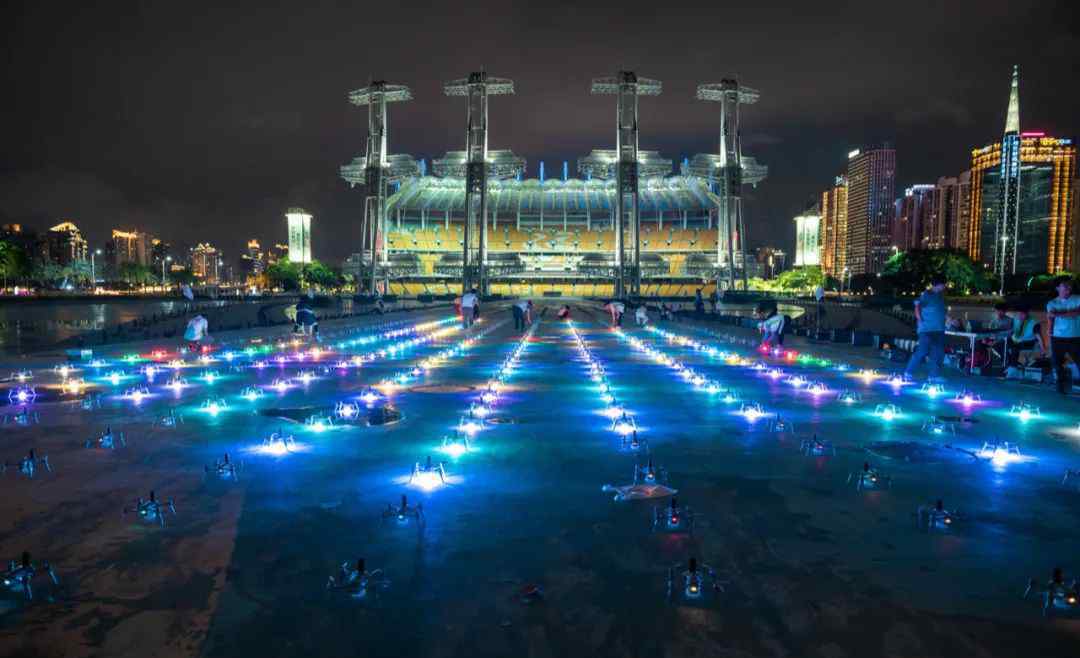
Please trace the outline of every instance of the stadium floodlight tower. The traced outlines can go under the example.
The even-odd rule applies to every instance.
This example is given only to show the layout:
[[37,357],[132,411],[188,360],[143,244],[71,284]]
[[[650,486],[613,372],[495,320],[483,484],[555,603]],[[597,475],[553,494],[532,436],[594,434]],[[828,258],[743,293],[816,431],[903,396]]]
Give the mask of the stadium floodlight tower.
[[[657,80],[638,77],[633,71],[620,71],[616,76],[594,79],[591,88],[591,94],[617,95],[617,110],[615,216],[615,296],[622,298],[627,292],[627,273],[624,237],[625,226],[628,218],[631,231],[631,243],[630,294],[637,295],[640,291],[640,227],[638,201],[639,178],[638,121],[638,96],[658,96],[662,90],[662,83]],[[585,168],[582,173],[591,173]],[[631,215],[625,216],[628,208]]]
[[448,96],[461,96],[466,98],[466,148],[464,152],[451,152],[442,160],[433,162],[433,170],[439,175],[464,174],[465,185],[462,276],[463,293],[473,286],[478,287],[481,295],[486,294],[488,285],[486,273],[487,245],[488,179],[512,177],[524,169],[524,161],[508,151],[488,151],[488,96],[514,94],[514,82],[509,79],[489,76],[485,71],[470,73],[469,77],[444,83],[444,93]]
[[389,137],[389,118],[387,103],[412,100],[412,94],[408,87],[375,80],[369,86],[349,93],[349,101],[355,106],[369,106],[368,137],[366,155],[357,157],[349,164],[341,167],[341,176],[352,186],[363,184],[366,191],[362,242],[366,243],[370,253],[369,274],[369,292],[375,295],[380,256],[384,278],[388,271],[388,250],[386,212],[389,184],[419,175],[419,168],[415,160],[409,155],[390,155],[388,151]]
[[754,158],[742,155],[739,105],[756,103],[760,95],[757,90],[740,85],[735,79],[725,79],[720,82],[698,85],[696,97],[700,100],[720,102],[720,133],[717,153],[695,155],[690,162],[688,174],[708,180],[715,185],[717,192],[717,225],[718,229],[717,252],[718,283],[726,268],[729,287],[734,289],[736,262],[736,245],[741,258],[743,285],[747,286],[745,227],[741,203],[741,186],[746,183],[755,185],[766,178],[767,167],[758,163]]

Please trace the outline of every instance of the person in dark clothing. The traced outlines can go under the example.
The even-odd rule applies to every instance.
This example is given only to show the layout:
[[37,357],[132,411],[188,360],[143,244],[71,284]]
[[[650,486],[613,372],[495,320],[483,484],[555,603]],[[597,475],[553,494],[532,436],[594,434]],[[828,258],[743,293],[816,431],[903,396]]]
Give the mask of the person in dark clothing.
[[702,289],[696,289],[695,295],[694,306],[696,315],[700,316],[704,314],[705,305],[704,300],[702,294]]

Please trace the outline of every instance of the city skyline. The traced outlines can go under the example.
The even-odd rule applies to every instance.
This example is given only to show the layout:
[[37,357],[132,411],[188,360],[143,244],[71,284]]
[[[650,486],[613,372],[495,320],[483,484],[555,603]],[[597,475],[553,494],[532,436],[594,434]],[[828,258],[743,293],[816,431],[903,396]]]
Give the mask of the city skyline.
[[[879,9],[857,20],[842,8],[685,9],[674,6],[657,18],[578,7],[564,19],[524,7],[496,6],[482,18],[494,42],[458,44],[438,38],[417,48],[389,48],[395,29],[379,34],[334,29],[342,17],[314,9],[301,27],[268,10],[253,17],[184,10],[192,28],[190,41],[161,39],[175,17],[165,8],[149,8],[137,17],[93,16],[90,21],[119,21],[141,36],[114,42],[93,57],[71,57],[95,46],[94,30],[72,19],[57,20],[31,6],[19,12],[11,82],[22,91],[11,109],[2,166],[3,219],[42,228],[64,216],[74,218],[97,244],[113,225],[139,225],[169,241],[214,239],[228,252],[240,252],[246,237],[279,238],[260,230],[291,205],[303,205],[320,218],[320,228],[349,238],[316,246],[316,258],[338,261],[358,245],[363,198],[337,178],[337,167],[363,149],[365,114],[342,101],[342,90],[360,87],[369,79],[389,79],[410,85],[417,99],[396,113],[393,150],[430,160],[463,143],[459,105],[440,96],[440,84],[489,63],[516,80],[518,93],[499,105],[491,136],[493,148],[510,148],[525,158],[534,177],[542,159],[550,172],[595,148],[611,147],[610,106],[588,95],[588,80],[623,65],[664,82],[664,94],[641,109],[642,146],[677,161],[715,146],[715,116],[692,97],[695,84],[734,74],[764,94],[746,120],[743,145],[771,167],[769,181],[745,194],[750,247],[762,245],[827,184],[851,147],[888,140],[898,149],[898,189],[964,168],[968,150],[1001,134],[1001,74],[1017,62],[1025,72],[1025,127],[1062,135],[1074,133],[1075,86],[1060,84],[1070,69],[1069,45],[1076,40],[1075,22],[1062,2],[1030,5],[984,4],[945,8],[940,33],[899,63],[890,54],[915,8]],[[333,35],[293,55],[276,57],[278,40],[261,36],[269,24],[284,38],[294,30]],[[585,46],[572,65],[551,67],[552,55],[565,55],[591,21],[603,21],[621,38],[601,37]],[[691,52],[654,47],[692,41],[722,17],[730,33]],[[360,22],[402,23],[406,13],[380,8]],[[24,52],[46,53],[38,68],[18,66]],[[464,18],[445,16],[449,36]],[[451,57],[429,57],[448,48]]]

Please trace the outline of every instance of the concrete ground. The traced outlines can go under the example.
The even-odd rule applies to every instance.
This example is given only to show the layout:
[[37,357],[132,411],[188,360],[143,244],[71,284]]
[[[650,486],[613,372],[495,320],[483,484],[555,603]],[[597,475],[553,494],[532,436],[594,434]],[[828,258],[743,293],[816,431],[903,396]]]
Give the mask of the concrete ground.
[[[937,398],[816,365],[775,363],[785,371],[823,382],[832,392],[816,400],[804,390],[627,325],[625,335],[639,338],[794,425],[794,432],[771,432],[766,421],[750,422],[716,396],[703,392],[607,329],[603,312],[577,303],[573,317],[623,404],[633,414],[656,465],[666,469],[680,501],[698,514],[692,537],[651,533],[652,501],[616,502],[600,486],[628,483],[645,456],[623,453],[566,325],[548,312],[525,349],[490,422],[467,454],[451,459],[436,448],[518,340],[505,309],[487,311],[476,344],[392,395],[405,420],[391,426],[338,428],[320,432],[259,412],[264,409],[333,405],[461,340],[462,331],[338,374],[309,363],[232,370],[223,362],[184,370],[193,385],[177,397],[155,381],[154,396],[137,405],[114,394],[137,382],[98,383],[102,407],[86,410],[53,390],[55,357],[27,359],[0,369],[34,368],[39,424],[1,428],[0,457],[12,462],[32,448],[48,456],[54,471],[26,479],[9,470],[0,480],[0,556],[12,559],[25,550],[52,563],[62,584],[55,588],[38,579],[32,604],[6,594],[0,602],[0,656],[752,656],[1076,656],[1080,621],[1042,618],[1037,602],[1020,598],[1029,576],[1045,581],[1054,565],[1080,573],[1080,490],[1060,484],[1066,468],[1080,469],[1079,405],[1050,393],[993,381],[956,379]],[[666,571],[691,557],[712,566],[725,587],[699,606],[666,599]],[[384,573],[387,585],[361,601],[327,592],[324,585],[340,563],[361,557]],[[164,529],[121,514],[125,505],[152,489],[177,506]],[[927,534],[916,529],[911,514],[939,497],[960,515],[952,532]],[[321,378],[251,403],[237,396],[242,388],[311,369]],[[445,461],[450,484],[425,491],[406,484],[412,466],[429,455]],[[868,459],[894,480],[887,492],[857,492],[845,479]],[[425,525],[382,523],[382,511],[403,493],[424,506]],[[1023,460],[1005,464],[968,455],[991,439],[1019,442]],[[301,443],[294,453],[275,457],[250,451],[263,437],[281,427]],[[236,483],[206,477],[203,468],[227,452],[244,466]],[[124,432],[128,446],[111,452],[82,447],[107,426]],[[815,434],[836,444],[836,456],[804,457],[800,441]],[[963,386],[975,386],[986,402],[966,410],[951,399]],[[325,328],[329,345],[364,333],[344,321]],[[1041,408],[1041,416],[1023,423],[1008,412],[1022,400]],[[933,415],[955,425],[955,434],[929,435],[921,427]],[[872,414],[881,403],[897,403],[902,415],[891,423]],[[223,399],[229,408],[216,416],[198,410],[205,399]],[[847,407],[834,398],[842,388],[860,392],[863,402]],[[173,429],[155,423],[173,407],[186,419]],[[406,315],[412,323],[448,317],[446,309]],[[396,339],[350,347],[349,354],[375,351]],[[195,381],[210,367],[225,377],[212,385]],[[701,340],[694,328],[674,323],[664,329]],[[709,345],[753,355],[752,348],[709,340]],[[239,349],[250,334],[220,336]]]

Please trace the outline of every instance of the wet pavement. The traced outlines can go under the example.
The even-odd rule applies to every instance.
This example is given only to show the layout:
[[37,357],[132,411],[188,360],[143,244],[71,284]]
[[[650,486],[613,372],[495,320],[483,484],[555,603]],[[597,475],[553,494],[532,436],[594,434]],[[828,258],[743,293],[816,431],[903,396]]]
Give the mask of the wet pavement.
[[[0,480],[0,556],[13,559],[25,550],[54,566],[60,586],[38,573],[31,604],[11,593],[0,599],[0,655],[23,656],[715,656],[836,656],[1075,655],[1080,621],[1043,618],[1037,600],[1021,598],[1029,576],[1045,582],[1054,566],[1080,573],[1080,487],[1061,483],[1066,469],[1080,469],[1080,404],[1049,393],[997,382],[956,378],[937,393],[906,385],[798,357],[770,356],[682,325],[663,327],[670,335],[626,326],[621,336],[607,329],[604,314],[580,305],[573,323],[605,377],[595,382],[569,327],[549,311],[528,339],[468,452],[454,456],[439,449],[521,339],[505,311],[489,313],[470,348],[448,354],[465,335],[444,312],[416,313],[406,323],[445,320],[437,337],[392,354],[386,347],[416,337],[410,333],[339,347],[376,330],[326,335],[324,354],[276,362],[299,348],[244,354],[238,338],[232,363],[218,351],[216,361],[109,382],[110,372],[131,375],[148,362],[118,360],[68,376],[91,384],[77,395],[60,391],[55,359],[24,360],[0,371],[32,370],[37,422],[16,423],[17,403],[5,408],[1,457],[13,464],[33,447],[53,468],[26,479],[11,467]],[[627,485],[650,457],[695,516],[693,534],[653,532],[653,510],[670,499],[615,502],[602,485]],[[328,420],[339,401],[367,410],[362,394],[397,374],[406,378],[381,390],[401,413],[401,421],[382,425]],[[327,578],[358,557],[382,574],[361,598],[327,589]],[[678,579],[668,595],[669,569],[680,575],[691,557],[712,568],[722,589],[688,600]],[[602,380],[636,423],[642,448],[628,450],[603,411]],[[176,505],[162,526],[122,511],[151,490]],[[939,499],[956,515],[947,532],[917,529],[916,510]],[[868,461],[892,487],[859,491],[847,479]],[[402,494],[423,507],[423,521],[383,516]],[[444,464],[447,481],[409,477],[429,457]],[[241,467],[235,481],[205,471],[226,453]],[[107,428],[126,439],[116,450],[83,447]],[[1021,454],[981,452],[985,441],[1017,444]],[[803,454],[803,441],[815,437],[831,448],[819,456]],[[261,445],[274,432],[295,438],[290,447]],[[983,401],[972,404],[954,400],[966,383]],[[447,358],[415,377],[410,371],[438,353]],[[1024,421],[1010,409],[1024,401],[1039,411]],[[151,395],[137,403],[123,393],[144,385]],[[765,415],[751,421],[740,408],[757,403]],[[179,375],[189,384],[177,392],[163,385]],[[700,375],[698,384],[674,367],[676,362]],[[896,404],[892,421],[874,410]],[[251,401],[240,395],[251,386],[263,391]],[[843,389],[855,393],[849,405],[836,398]],[[351,357],[376,354],[356,368]],[[781,371],[755,370],[757,360]]]

